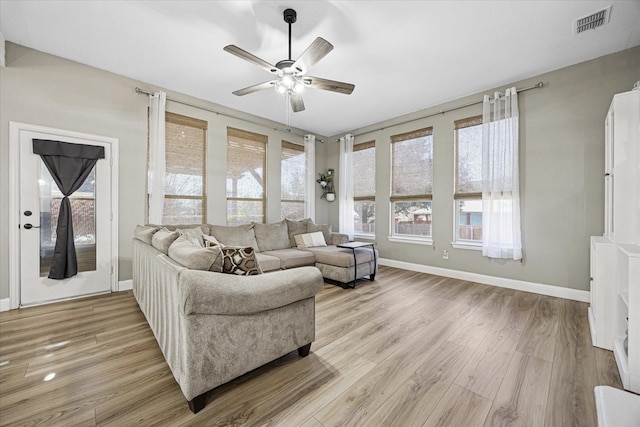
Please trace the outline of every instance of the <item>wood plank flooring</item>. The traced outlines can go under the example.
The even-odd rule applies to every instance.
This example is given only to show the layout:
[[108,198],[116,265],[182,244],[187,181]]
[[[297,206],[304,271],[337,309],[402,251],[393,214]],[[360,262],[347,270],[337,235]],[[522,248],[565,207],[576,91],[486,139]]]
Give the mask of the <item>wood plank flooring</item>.
[[599,384],[622,388],[612,353],[591,346],[587,316],[587,304],[381,266],[375,282],[359,281],[356,289],[346,290],[327,284],[317,298],[316,339],[307,358],[299,358],[296,351],[210,392],[205,410],[192,415],[131,292],[113,294],[0,313],[0,425],[94,426],[187,425],[226,426],[254,425],[267,426],[597,426],[593,387]]

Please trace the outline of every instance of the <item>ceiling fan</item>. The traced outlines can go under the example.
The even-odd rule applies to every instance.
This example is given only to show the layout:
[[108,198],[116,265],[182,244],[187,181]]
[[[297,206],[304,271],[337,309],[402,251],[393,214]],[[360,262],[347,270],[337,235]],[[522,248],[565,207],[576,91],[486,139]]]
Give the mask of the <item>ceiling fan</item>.
[[286,9],[283,14],[285,22],[289,24],[289,43],[288,58],[280,61],[273,65],[234,45],[225,46],[224,50],[262,68],[275,76],[275,79],[234,91],[233,95],[242,96],[261,90],[273,87],[280,93],[289,98],[293,112],[298,112],[306,110],[301,96],[302,89],[308,87],[347,94],[351,94],[356,86],[352,84],[305,75],[310,69],[333,49],[333,45],[320,37],[316,38],[297,60],[291,60],[291,24],[297,21],[297,12],[292,9]]

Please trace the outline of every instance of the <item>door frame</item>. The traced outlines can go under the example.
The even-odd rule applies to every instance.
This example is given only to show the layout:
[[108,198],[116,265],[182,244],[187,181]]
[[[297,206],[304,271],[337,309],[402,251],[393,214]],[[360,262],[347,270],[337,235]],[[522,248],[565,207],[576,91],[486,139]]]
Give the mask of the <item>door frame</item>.
[[38,132],[50,134],[52,139],[59,137],[68,137],[93,140],[111,145],[111,192],[111,215],[110,228],[111,250],[110,259],[111,265],[110,286],[111,292],[119,291],[118,272],[118,177],[119,138],[109,137],[18,122],[11,121],[9,132],[10,139],[9,150],[9,297],[10,309],[20,308],[20,227],[20,137],[22,132]]

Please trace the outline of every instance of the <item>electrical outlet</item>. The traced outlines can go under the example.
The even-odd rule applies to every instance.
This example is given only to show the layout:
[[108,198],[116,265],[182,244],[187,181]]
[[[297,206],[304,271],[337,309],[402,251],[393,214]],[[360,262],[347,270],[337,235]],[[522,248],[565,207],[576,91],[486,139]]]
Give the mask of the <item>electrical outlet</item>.
[[443,250],[443,259],[447,260],[449,258],[449,254],[447,250]]

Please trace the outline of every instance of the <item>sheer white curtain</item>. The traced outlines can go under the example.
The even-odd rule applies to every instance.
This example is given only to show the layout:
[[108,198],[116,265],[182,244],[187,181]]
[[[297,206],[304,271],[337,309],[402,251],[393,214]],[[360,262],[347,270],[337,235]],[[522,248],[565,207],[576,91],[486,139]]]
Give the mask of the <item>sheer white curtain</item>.
[[351,133],[340,138],[339,177],[339,192],[338,196],[339,202],[339,232],[349,236],[349,240],[353,240],[354,232],[354,214],[353,191],[353,153],[354,137]]
[[316,175],[315,168],[315,136],[310,134],[304,136],[305,162],[306,160],[305,176],[306,180],[305,185],[305,189],[304,218],[311,218],[315,223],[315,179]]
[[482,145],[483,151],[482,162],[483,192],[482,190],[483,255],[492,258],[500,258],[518,260],[522,258],[519,186],[518,133],[518,109],[517,92],[515,87],[507,90],[504,96],[496,92],[492,98],[485,94],[483,106]]
[[164,205],[164,179],[166,166],[165,153],[165,119],[166,93],[162,92],[157,92],[149,96],[150,109],[149,116],[149,157],[148,180],[149,208],[149,223],[162,224]]

